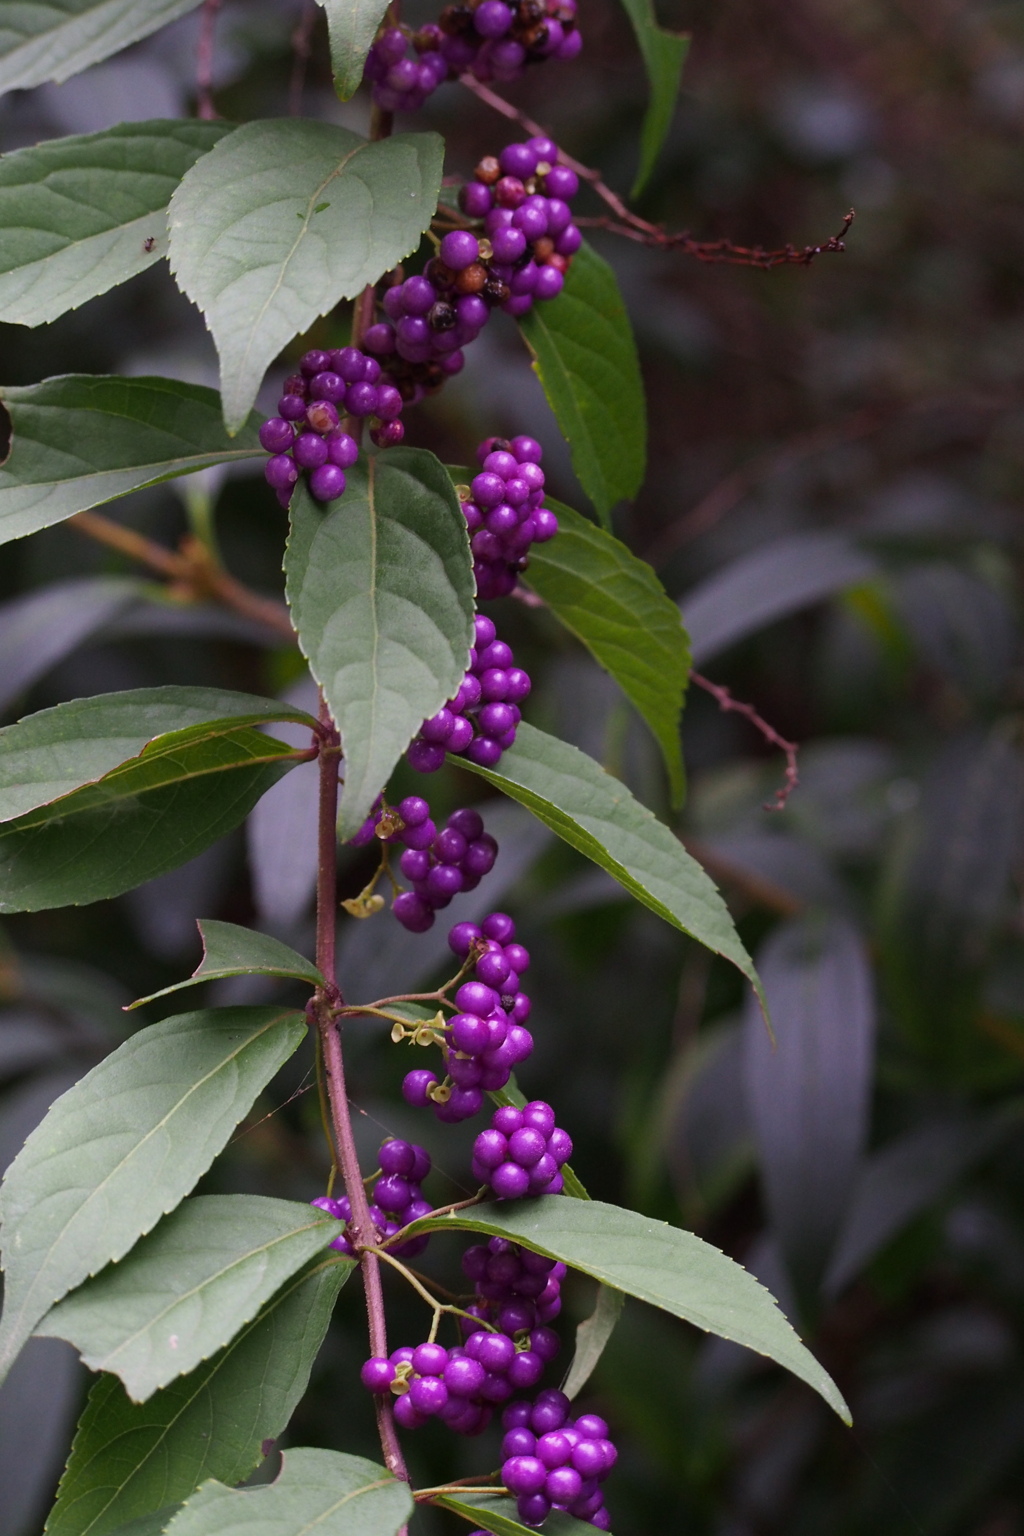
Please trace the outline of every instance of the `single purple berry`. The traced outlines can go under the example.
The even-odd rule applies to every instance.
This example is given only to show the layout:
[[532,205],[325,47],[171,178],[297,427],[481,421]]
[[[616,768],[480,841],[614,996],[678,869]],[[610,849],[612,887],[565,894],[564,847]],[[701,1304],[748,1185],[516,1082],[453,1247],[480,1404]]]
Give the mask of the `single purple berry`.
[[544,178],[544,190],[548,197],[568,201],[577,195],[579,188],[579,182],[576,174],[569,166],[555,164]]
[[462,1012],[475,1014],[484,1019],[497,1007],[498,998],[493,988],[478,981],[470,981],[462,984],[456,992],[454,1000],[457,1008]]
[[[459,198],[459,206],[467,216],[475,219],[484,218],[491,209],[493,201],[490,188],[481,182],[469,182],[460,189]],[[484,0],[485,5],[489,0]],[[478,6],[477,17],[480,9]]]
[[479,259],[479,241],[467,230],[454,230],[443,237],[440,248],[440,260],[453,271],[461,271]]
[[313,469],[326,463],[328,458],[328,448],[323,438],[313,431],[302,432],[294,439],[293,452],[296,463],[303,468]]
[[[417,1377],[411,1381],[408,1396],[416,1411],[426,1416],[430,1416],[439,1413],[448,1402],[448,1389],[442,1380],[435,1375]],[[579,1475],[574,1473],[577,1483],[580,1483]]]
[[414,1178],[414,1171],[416,1164],[416,1150],[413,1145],[401,1139],[396,1138],[382,1143],[378,1156],[381,1169],[385,1175],[395,1175],[405,1178]]
[[419,933],[428,931],[435,921],[434,909],[418,892],[404,891],[397,896],[392,905],[392,911],[400,923],[410,932]]
[[329,433],[326,439],[328,462],[342,469],[350,468],[357,460],[359,455],[359,449],[356,440],[349,434],[341,430],[337,430]]
[[536,1494],[543,1489],[549,1471],[536,1456],[516,1456],[504,1462],[501,1468],[501,1476],[503,1484],[513,1493],[519,1495]]
[[293,458],[287,454],[278,454],[268,459],[264,467],[264,476],[268,483],[276,490],[289,490],[295,483],[298,477],[298,468]]
[[428,773],[437,771],[443,766],[445,758],[445,751],[443,746],[416,739],[411,743],[406,752],[406,757],[411,767],[420,772]]
[[374,1393],[382,1393],[388,1391],[394,1376],[394,1366],[391,1361],[380,1357],[373,1357],[365,1362],[361,1369],[360,1376],[362,1383],[366,1389]]
[[515,1199],[523,1197],[529,1190],[529,1176],[525,1168],[514,1162],[509,1161],[500,1165],[491,1175],[490,1184],[499,1199]]
[[313,470],[309,478],[309,488],[314,499],[323,503],[329,502],[341,496],[346,488],[346,478],[343,470],[335,464],[325,463]]
[[443,1371],[443,1380],[451,1394],[462,1397],[471,1397],[478,1392],[483,1383],[486,1373],[483,1367],[475,1360],[463,1356],[456,1359],[450,1359]]
[[[407,1103],[414,1107],[424,1107],[431,1101],[428,1095],[428,1088],[436,1086],[438,1080],[435,1073],[426,1069],[415,1069],[406,1075],[402,1084],[402,1096]],[[407,895],[412,893],[402,893]]]
[[278,416],[270,418],[262,424],[259,430],[259,439],[261,444],[266,451],[273,454],[281,453],[293,444],[294,434],[291,424],[282,417]]

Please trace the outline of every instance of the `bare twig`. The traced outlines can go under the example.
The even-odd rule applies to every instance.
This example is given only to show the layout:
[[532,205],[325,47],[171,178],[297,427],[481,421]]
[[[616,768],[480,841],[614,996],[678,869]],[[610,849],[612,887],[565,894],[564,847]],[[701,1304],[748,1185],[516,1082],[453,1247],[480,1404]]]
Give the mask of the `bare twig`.
[[[742,246],[728,239],[698,241],[688,231],[673,233],[640,217],[605,183],[599,172],[560,150],[560,160],[585,180],[612,211],[616,218],[579,218],[575,222],[580,225],[603,228],[642,244],[666,250],[677,250],[704,263],[738,265],[768,270],[781,265],[808,265],[820,255],[845,250],[844,238],[856,216],[852,209],[848,212],[838,233],[818,244],[799,247],[790,244],[772,250],[759,246]],[[532,136],[547,136],[543,128],[497,93],[468,73],[460,76],[460,82],[482,101],[508,119],[516,122]]]
[[723,712],[734,712],[743,716],[760,732],[764,739],[784,753],[786,760],[785,781],[775,793],[773,801],[766,802],[764,808],[770,811],[780,811],[784,809],[791,793],[795,790],[799,782],[797,757],[799,749],[798,744],[785,739],[763,718],[751,704],[735,699],[728,687],[714,683],[691,669],[690,680],[713,697]]
[[84,511],[68,519],[69,524],[88,537],[118,551],[170,580],[174,596],[188,602],[212,597],[241,615],[270,628],[293,643],[295,634],[287,608],[281,603],[253,592],[216,563],[208,547],[192,535],[186,535],[177,553],[99,513]]

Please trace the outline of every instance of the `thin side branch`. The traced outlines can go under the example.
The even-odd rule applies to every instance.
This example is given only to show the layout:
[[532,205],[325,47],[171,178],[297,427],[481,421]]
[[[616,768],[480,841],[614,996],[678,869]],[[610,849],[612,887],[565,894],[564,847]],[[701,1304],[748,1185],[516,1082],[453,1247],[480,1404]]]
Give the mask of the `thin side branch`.
[[764,809],[771,811],[780,811],[784,809],[791,794],[799,784],[798,763],[798,744],[785,739],[763,718],[751,704],[735,699],[728,687],[716,684],[697,672],[690,670],[690,680],[713,697],[722,711],[738,713],[748,720],[770,744],[785,753],[786,765],[784,783],[777,789],[773,800],[765,803]]
[[174,595],[185,601],[197,601],[209,598],[219,601],[241,615],[270,628],[292,643],[295,633],[286,605],[253,592],[216,563],[208,547],[190,534],[184,538],[179,552],[174,552],[101,514],[85,510],[71,517],[67,523],[86,536],[121,553],[173,582]]
[[[678,250],[704,263],[738,265],[768,270],[781,265],[810,265],[818,255],[845,251],[844,238],[855,217],[854,209],[848,212],[838,233],[819,244],[801,247],[789,245],[772,250],[759,246],[742,246],[728,239],[702,241],[694,239],[689,232],[673,233],[640,217],[605,183],[599,171],[560,150],[560,160],[590,185],[616,217],[580,218],[575,221],[578,225],[603,228],[639,243],[662,249]],[[467,72],[460,77],[460,83],[486,104],[509,120],[517,123],[532,136],[547,136],[543,128],[489,87]]]

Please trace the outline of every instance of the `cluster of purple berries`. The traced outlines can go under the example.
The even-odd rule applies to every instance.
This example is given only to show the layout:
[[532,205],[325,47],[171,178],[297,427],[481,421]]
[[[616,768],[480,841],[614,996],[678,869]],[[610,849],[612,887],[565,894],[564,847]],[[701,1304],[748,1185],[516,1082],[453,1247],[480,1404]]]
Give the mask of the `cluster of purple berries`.
[[529,952],[515,941],[514,921],[505,913],[492,913],[478,926],[469,922],[453,925],[448,944],[459,958],[468,959],[472,950],[477,954],[474,979],[460,986],[453,1000],[458,1011],[447,1023],[447,1040],[443,1050],[444,1082],[428,1069],[415,1069],[405,1076],[401,1092],[408,1103],[419,1108],[431,1103],[439,1120],[455,1124],[480,1112],[485,1092],[499,1092],[508,1082],[514,1068],[532,1053],[534,1039],[524,1025],[530,1014],[530,1000],[520,989],[520,974],[529,964]]
[[492,620],[479,614],[475,620],[475,646],[470,650],[469,667],[456,694],[441,710],[425,721],[405,754],[411,767],[426,774],[441,769],[447,753],[463,756],[483,767],[494,768],[505,750],[513,745],[521,715],[518,705],[531,690],[531,681],[524,669],[515,667],[512,648],[498,640]]
[[489,1128],[479,1133],[474,1142],[472,1167],[473,1177],[490,1186],[498,1198],[507,1199],[560,1193],[563,1187],[561,1169],[572,1154],[572,1141],[567,1132],[556,1126],[554,1110],[544,1101],[531,1101],[522,1108],[503,1106],[494,1113]]
[[611,1527],[600,1486],[614,1465],[618,1455],[605,1421],[597,1415],[586,1414],[573,1418],[568,1397],[556,1390],[541,1391],[532,1405],[521,1401],[508,1406],[503,1414],[502,1483],[516,1496],[519,1516],[527,1525],[540,1525],[554,1507],[606,1531]]
[[431,1341],[415,1347],[401,1346],[386,1359],[374,1356],[363,1365],[360,1379],[370,1392],[390,1392],[395,1396],[394,1413],[399,1424],[408,1429],[420,1427],[429,1417],[438,1417],[457,1433],[475,1436],[487,1427],[495,1407],[508,1402],[517,1392],[529,1390],[538,1383],[547,1361],[559,1347],[557,1337],[549,1329],[537,1329],[540,1352],[525,1338],[518,1343],[504,1332],[482,1329],[469,1335],[464,1346],[445,1347]]
[[[421,1183],[432,1167],[430,1155],[420,1146],[398,1139],[389,1139],[382,1144],[379,1154],[380,1177],[374,1182],[369,1210],[374,1226],[382,1238],[392,1237],[411,1222],[431,1214],[433,1207],[422,1196]],[[310,1203],[347,1224],[352,1218],[351,1203],[347,1195],[337,1199],[322,1195]],[[391,1250],[398,1256],[411,1258],[423,1252],[429,1240],[427,1236],[419,1235]],[[330,1248],[355,1259],[356,1251],[347,1230],[330,1244]]]
[[468,487],[459,487],[460,500],[470,534],[478,596],[485,601],[507,595],[514,589],[520,572],[527,568],[530,545],[549,541],[558,531],[557,515],[543,506],[545,477],[541,464],[542,448],[532,437],[518,436],[510,440],[492,437],[484,440],[476,450],[481,469]]
[[566,271],[583,240],[567,202],[578,190],[578,177],[568,166],[557,164],[559,149],[552,139],[539,137],[508,146],[499,157],[485,157],[459,195],[461,209],[470,219],[482,221],[482,230],[456,229],[444,234],[438,254],[428,262],[422,275],[410,276],[386,289],[381,300],[384,316],[365,331],[362,345],[382,361],[383,376],[399,389],[403,401],[416,402],[464,366],[464,347],[477,338],[495,306],[517,317],[527,313],[535,300],[551,299],[561,291]]
[[528,64],[554,58],[567,62],[578,56],[583,42],[576,25],[577,0],[520,0],[511,6],[502,0],[477,0],[473,3],[447,6],[438,20],[408,35],[401,28],[390,27],[377,38],[367,58],[363,76],[373,84],[373,99],[383,111],[417,111],[441,84],[468,70],[479,80],[509,82],[520,77]]
[[379,448],[400,444],[405,433],[400,417],[404,402],[397,388],[382,377],[380,362],[352,346],[333,351],[309,350],[300,360],[300,371],[286,379],[278,405],[279,414],[265,421],[258,432],[262,447],[273,456],[265,464],[265,477],[276,492],[281,505],[286,508],[301,470],[309,471],[309,490],[321,502],[331,501],[345,492],[345,470],[357,461],[359,449],[355,438],[342,428],[342,417],[371,418],[371,438]]
[[433,924],[436,911],[447,906],[455,894],[475,889],[482,877],[491,871],[498,853],[497,841],[484,831],[483,819],[477,811],[467,808],[453,812],[440,832],[431,817],[429,803],[420,796],[407,796],[392,809],[385,807],[382,798],[351,842],[358,847],[369,842],[375,835],[385,842],[405,845],[399,861],[402,872],[412,883],[413,889],[397,895],[392,909],[401,924],[412,932],[426,932]]
[[558,1336],[546,1327],[561,1311],[561,1281],[566,1273],[566,1266],[503,1238],[493,1237],[486,1244],[474,1245],[465,1251],[462,1261],[463,1272],[476,1284],[476,1301],[466,1310],[483,1324],[490,1324],[514,1338],[521,1339],[528,1335],[535,1343],[539,1330],[546,1329],[554,1343],[544,1340],[538,1353],[553,1357],[559,1346]]

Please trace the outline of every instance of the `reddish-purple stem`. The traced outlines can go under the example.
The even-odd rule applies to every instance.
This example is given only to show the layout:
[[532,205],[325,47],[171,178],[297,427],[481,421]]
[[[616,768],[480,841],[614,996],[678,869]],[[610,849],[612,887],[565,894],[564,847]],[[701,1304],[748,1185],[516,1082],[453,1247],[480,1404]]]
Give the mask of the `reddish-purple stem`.
[[[320,709],[321,737],[319,791],[316,961],[326,983],[317,992],[315,1002],[338,1164],[352,1211],[350,1228],[358,1248],[367,1306],[371,1355],[388,1356],[380,1262],[375,1251],[379,1239],[371,1219],[354,1138],[344,1070],[340,1022],[331,1012],[343,1002],[335,971],[337,892],[337,821],[340,738],[324,701]],[[396,1479],[409,1480],[388,1397],[377,1395],[375,1399],[379,1435],[386,1465]]]
[[738,713],[748,720],[762,735],[764,739],[784,753],[786,760],[785,781],[775,792],[774,800],[766,803],[764,809],[771,811],[780,811],[784,809],[791,793],[797,788],[799,781],[797,757],[799,749],[798,744],[785,739],[761,716],[751,704],[735,699],[728,687],[716,684],[691,669],[690,680],[713,697],[722,711]]

